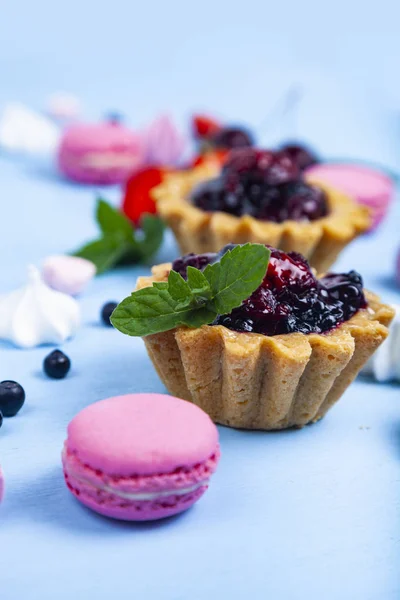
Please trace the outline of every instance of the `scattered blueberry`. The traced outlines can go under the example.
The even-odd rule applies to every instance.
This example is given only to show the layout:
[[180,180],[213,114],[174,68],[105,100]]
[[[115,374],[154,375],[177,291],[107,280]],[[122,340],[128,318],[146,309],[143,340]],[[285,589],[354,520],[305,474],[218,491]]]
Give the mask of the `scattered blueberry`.
[[25,398],[25,392],[21,385],[14,381],[9,381],[8,380],[0,382],[0,410],[2,414],[2,417],[11,417],[16,415],[24,404]]
[[102,307],[101,314],[101,318],[105,325],[109,326],[113,326],[110,320],[111,315],[116,307],[117,307],[118,303],[114,302],[108,302]]
[[2,426],[3,422],[3,415],[1,411],[0,412],[0,427]]
[[62,351],[58,350],[54,350],[44,359],[43,368],[47,376],[54,379],[61,379],[65,377],[69,371],[71,366],[70,359]]

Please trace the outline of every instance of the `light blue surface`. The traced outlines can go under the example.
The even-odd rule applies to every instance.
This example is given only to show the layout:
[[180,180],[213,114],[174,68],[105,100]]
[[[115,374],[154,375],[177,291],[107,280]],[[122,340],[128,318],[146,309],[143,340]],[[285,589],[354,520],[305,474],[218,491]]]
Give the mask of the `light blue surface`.
[[[149,525],[128,525],[100,518],[77,504],[62,482],[60,454],[68,421],[84,406],[103,397],[133,391],[164,391],[139,341],[98,325],[102,302],[127,296],[142,269],[118,271],[96,280],[80,300],[85,324],[75,339],[64,346],[74,365],[65,381],[50,381],[43,376],[40,365],[49,348],[21,351],[0,343],[0,379],[17,379],[27,390],[26,406],[15,419],[6,419],[0,433],[0,459],[6,478],[6,499],[0,509],[1,600],[105,599],[122,597],[158,600],[203,600],[207,598],[295,600],[393,600],[399,597],[399,484],[400,430],[399,387],[358,380],[322,423],[301,430],[270,434],[221,429],[222,460],[207,495],[191,510],[177,518]],[[44,0],[31,3],[16,0],[2,8],[0,46],[0,107],[8,100],[21,100],[40,109],[47,94],[61,88],[81,95],[88,115],[95,116],[111,108],[122,109],[136,126],[149,121],[159,110],[170,109],[182,124],[191,107],[204,107],[256,126],[262,122],[292,83],[301,83],[305,96],[295,123],[278,119],[263,131],[264,142],[295,133],[306,136],[328,156],[358,156],[398,168],[400,87],[397,78],[399,7],[383,0],[378,14],[368,15],[362,2],[336,2],[329,16],[317,1],[277,5],[253,1],[246,9],[204,1],[192,7],[183,1],[139,8],[121,0],[106,4],[73,0],[61,6]],[[94,234],[94,191],[60,182],[43,163],[31,163],[0,157],[0,293],[23,283],[27,262],[39,263],[46,255],[71,249]],[[398,202],[378,234],[361,239],[345,252],[336,268],[361,270],[368,285],[392,301],[400,301],[392,279],[395,248],[399,245],[400,206]],[[169,238],[158,260],[172,259],[177,249]],[[317,24],[322,10],[330,31]],[[109,190],[108,196],[118,202],[118,190]]]

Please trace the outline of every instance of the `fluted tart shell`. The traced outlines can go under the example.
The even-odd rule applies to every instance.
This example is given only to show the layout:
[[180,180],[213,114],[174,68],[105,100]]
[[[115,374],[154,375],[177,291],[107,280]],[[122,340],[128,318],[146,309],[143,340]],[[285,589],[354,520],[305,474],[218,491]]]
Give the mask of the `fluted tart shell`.
[[[268,244],[286,252],[293,251],[301,253],[319,273],[328,270],[342,250],[355,238],[369,228],[371,220],[368,209],[356,203],[344,194],[319,182],[314,183],[326,192],[329,206],[329,213],[326,217],[312,221],[300,221],[288,220],[281,223],[259,220],[249,215],[238,217],[222,212],[206,212],[193,205],[189,199],[191,191],[196,185],[218,175],[218,170],[211,162],[188,171],[168,175],[163,182],[153,190],[152,194],[157,204],[157,212],[173,231],[178,243],[182,254],[193,253],[217,252],[228,243],[242,244],[247,242]],[[312,178],[306,180],[313,184]]]
[[[216,423],[238,428],[272,430],[303,426],[321,419],[338,400],[369,358],[388,335],[388,327],[394,315],[392,307],[381,303],[378,296],[367,291],[368,308],[359,310],[352,318],[328,333],[307,335],[299,333],[271,336],[254,333],[238,333],[222,326],[205,326],[195,329],[181,327],[162,333],[149,335],[144,338],[145,345],[157,372],[170,394],[191,401],[205,410]],[[139,277],[137,289],[151,285],[155,281],[162,281],[167,279],[172,264],[168,263],[152,267],[153,277]]]

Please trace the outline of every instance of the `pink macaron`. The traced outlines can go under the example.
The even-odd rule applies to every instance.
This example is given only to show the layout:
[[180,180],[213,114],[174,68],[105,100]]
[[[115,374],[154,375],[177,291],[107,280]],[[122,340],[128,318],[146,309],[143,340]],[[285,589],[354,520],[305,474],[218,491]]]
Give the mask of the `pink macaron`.
[[85,408],[70,423],[62,457],[65,479],[69,489],[79,501],[100,514],[118,519],[136,521],[160,519],[182,512],[194,504],[207,490],[210,478],[216,468],[220,456],[217,429],[207,414],[193,404],[168,395],[145,393],[120,396],[100,401]]
[[392,179],[380,171],[367,167],[353,164],[327,163],[323,163],[310,167],[305,173],[314,180],[319,180],[328,184],[354,198],[357,202],[366,206],[371,210],[372,220],[371,230],[376,228],[385,216],[394,195],[394,183]]
[[62,137],[58,151],[58,168],[65,177],[77,182],[100,185],[121,183],[125,181],[134,170],[142,165],[145,161],[146,149],[141,137],[117,121],[110,121],[98,124],[75,124],[66,129]]

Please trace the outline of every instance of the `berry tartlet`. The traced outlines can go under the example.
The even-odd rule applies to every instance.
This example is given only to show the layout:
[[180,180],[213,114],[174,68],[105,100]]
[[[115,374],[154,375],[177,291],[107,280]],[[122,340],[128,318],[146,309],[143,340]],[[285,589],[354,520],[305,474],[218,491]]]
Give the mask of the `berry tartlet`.
[[[153,267],[152,276],[139,278],[136,291],[120,305],[115,314],[114,325],[123,332],[132,335],[143,335],[144,328],[133,333],[129,325],[161,323],[157,333],[143,336],[150,357],[160,377],[171,394],[193,402],[207,412],[215,422],[239,428],[271,430],[302,426],[320,419],[341,396],[376,349],[386,337],[394,313],[391,307],[381,303],[377,296],[363,289],[361,276],[355,271],[343,274],[329,274],[317,279],[306,260],[298,253],[287,253],[271,248],[270,255],[252,292],[226,314],[211,314],[199,323],[200,313],[189,322],[186,312],[178,323],[190,324],[172,327],[171,314],[162,316],[162,323],[156,313],[162,300],[168,299],[168,307],[173,305],[168,289],[175,300],[183,298],[176,285],[186,282],[197,296],[193,306],[209,293],[203,279],[211,281],[212,286],[217,278],[223,294],[237,284],[235,271],[242,270],[242,283],[251,278],[260,261],[254,256],[247,264],[232,259],[238,248],[266,248],[258,244],[225,247],[219,254],[187,255],[170,263]],[[175,314],[185,309],[185,302],[174,305]],[[214,300],[208,300],[199,311],[215,306]],[[137,313],[137,303],[146,308]],[[145,294],[151,285],[152,295]]]
[[182,253],[216,252],[226,244],[251,242],[269,244],[287,251],[301,252],[318,272],[324,272],[331,266],[345,246],[370,226],[370,219],[368,209],[359,205],[343,194],[321,183],[313,184],[312,179],[304,179],[297,163],[289,153],[284,150],[275,152],[250,148],[231,150],[222,169],[209,162],[188,172],[168,176],[161,185],[153,190],[158,212],[174,232]]

